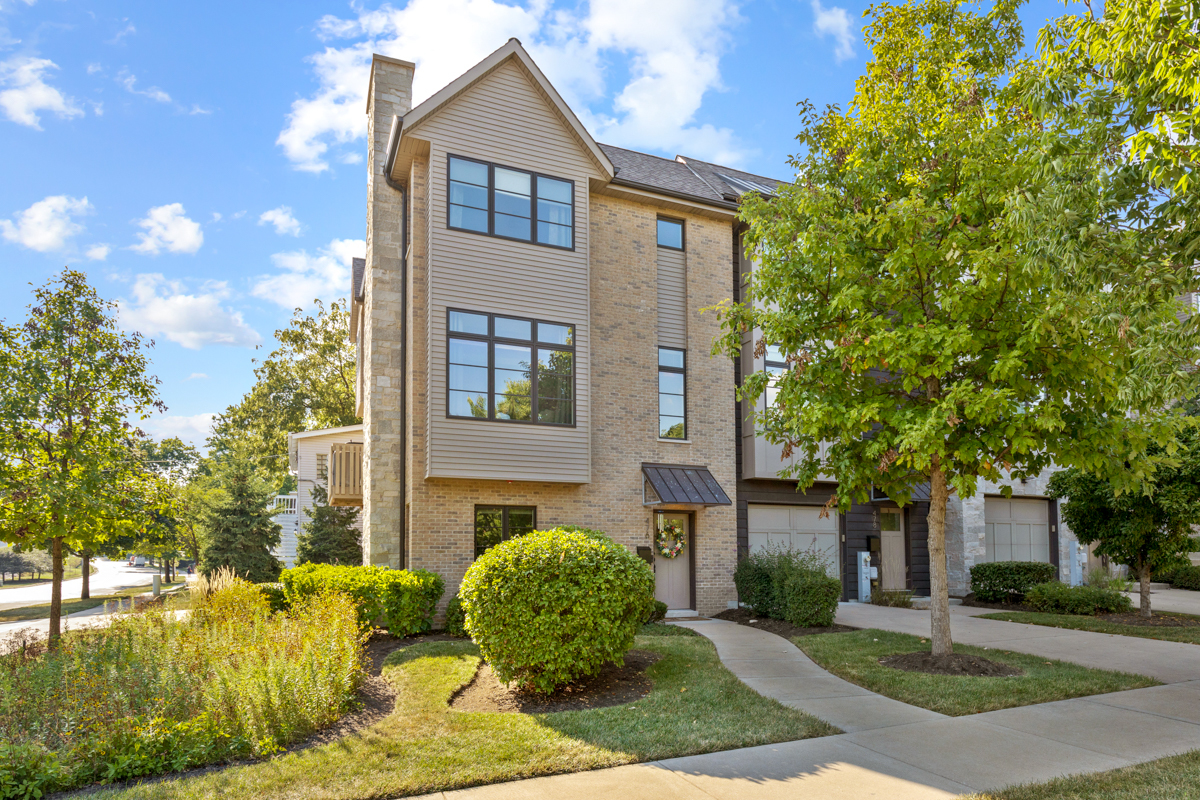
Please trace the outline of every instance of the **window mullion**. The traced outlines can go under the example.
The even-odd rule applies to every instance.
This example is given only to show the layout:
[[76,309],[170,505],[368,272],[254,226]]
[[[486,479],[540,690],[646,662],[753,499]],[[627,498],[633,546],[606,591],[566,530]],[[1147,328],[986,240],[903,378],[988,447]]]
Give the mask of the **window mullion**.
[[488,231],[489,235],[495,235],[495,201],[494,197],[495,193],[495,165],[488,165]]

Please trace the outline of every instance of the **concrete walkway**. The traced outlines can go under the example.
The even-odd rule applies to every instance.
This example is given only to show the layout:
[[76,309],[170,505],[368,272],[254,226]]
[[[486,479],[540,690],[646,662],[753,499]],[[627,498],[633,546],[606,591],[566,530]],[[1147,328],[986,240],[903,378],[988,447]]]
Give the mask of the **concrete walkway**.
[[[1176,679],[1163,686],[961,717],[947,717],[875,695],[827,674],[782,638],[725,621],[682,623],[712,640],[726,666],[760,693],[833,722],[850,732],[835,736],[749,748],[594,771],[511,782],[431,795],[465,800],[607,798],[630,800],[661,797],[784,800],[848,800],[852,798],[939,799],[1021,783],[1043,781],[1060,775],[1103,771],[1200,748],[1200,665],[1170,665],[1166,650],[1150,658],[1159,672],[1190,676]],[[972,618],[966,613],[954,615],[954,634],[1003,642],[1004,649],[1034,652],[1032,648],[1077,645],[1086,659],[1101,657],[1105,648],[1099,641],[1054,638],[1068,632],[1050,629],[1051,637],[1010,635],[998,639],[996,626],[1033,627]],[[871,607],[839,609],[840,623],[853,616],[859,625],[895,630],[922,624],[928,633],[928,613]],[[1113,658],[1125,657],[1122,638],[1091,634],[1106,642]],[[878,711],[878,719],[869,719],[869,703]]]
[[[1200,615],[1200,591],[1197,591],[1169,588],[1151,590],[1151,604],[1152,612],[1167,611],[1196,615]],[[1127,594],[1131,599],[1135,608],[1140,606],[1140,595],[1137,591]]]

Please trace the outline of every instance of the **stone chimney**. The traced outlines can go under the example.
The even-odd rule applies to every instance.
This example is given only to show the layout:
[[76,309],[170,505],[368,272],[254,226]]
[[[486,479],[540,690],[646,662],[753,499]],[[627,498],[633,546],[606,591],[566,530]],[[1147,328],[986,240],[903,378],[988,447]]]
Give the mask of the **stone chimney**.
[[413,63],[374,54],[367,103],[369,151],[365,271],[363,281],[363,307],[359,336],[364,434],[363,475],[363,563],[403,568],[404,507],[403,476],[404,441],[402,348],[404,343],[401,321],[405,300],[402,264],[403,252],[403,202],[402,193],[388,184],[385,174],[387,148],[395,116],[403,117],[412,108]]

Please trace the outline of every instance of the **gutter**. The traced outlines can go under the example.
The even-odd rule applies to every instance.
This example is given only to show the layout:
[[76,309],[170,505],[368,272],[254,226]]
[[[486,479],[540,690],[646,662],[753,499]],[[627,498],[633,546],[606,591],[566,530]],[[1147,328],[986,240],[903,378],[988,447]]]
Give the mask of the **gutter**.
[[625,186],[657,194],[686,200],[692,203],[697,203],[735,211],[739,208],[739,204],[722,201],[717,201],[710,198],[704,198],[677,191],[633,181],[614,177],[609,183],[609,185]]
[[401,317],[400,390],[401,443],[398,470],[400,493],[398,544],[399,565],[401,569],[407,568],[406,547],[407,494],[407,437],[409,429],[407,418],[407,314],[408,296],[407,292],[408,252],[408,196],[404,188],[394,181],[391,176],[397,154],[399,141],[403,125],[403,117],[394,114],[386,152],[384,171],[384,178],[386,185],[400,194],[401,203],[400,238]]

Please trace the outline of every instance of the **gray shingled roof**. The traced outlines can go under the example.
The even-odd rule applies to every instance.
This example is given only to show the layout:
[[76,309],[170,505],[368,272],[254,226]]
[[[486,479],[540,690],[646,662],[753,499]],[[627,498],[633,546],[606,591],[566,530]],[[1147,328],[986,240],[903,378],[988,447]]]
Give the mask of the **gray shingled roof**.
[[735,205],[743,192],[761,187],[773,190],[784,182],[681,156],[673,160],[603,144],[598,144],[618,170],[613,183],[636,185],[682,195],[721,205]]
[[356,257],[352,259],[352,285],[353,299],[360,302],[363,300],[363,283],[365,268],[365,259]]

